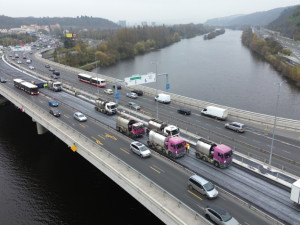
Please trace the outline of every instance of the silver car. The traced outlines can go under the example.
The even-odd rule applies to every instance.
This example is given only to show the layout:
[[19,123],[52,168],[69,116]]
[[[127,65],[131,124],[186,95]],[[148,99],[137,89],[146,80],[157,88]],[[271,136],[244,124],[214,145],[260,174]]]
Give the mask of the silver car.
[[237,132],[240,132],[241,133],[245,131],[244,128],[244,124],[237,122],[229,122],[231,123],[226,123],[225,126],[225,128],[233,130]]
[[136,110],[140,110],[141,107],[137,104],[133,102],[129,102],[128,104],[130,108],[132,108]]
[[149,149],[143,144],[139,142],[135,141],[130,144],[130,150],[139,155],[139,156],[143,158],[148,157],[150,157],[151,153]]
[[194,175],[189,178],[189,182],[188,183],[189,189],[193,190],[193,189],[197,191],[203,195],[205,195],[208,199],[212,199],[217,197],[218,195],[218,191],[217,191],[212,183],[197,175]]
[[136,93],[130,92],[131,93],[127,93],[126,96],[130,98],[136,99],[138,96]]
[[82,122],[87,120],[87,118],[83,113],[79,112],[75,112],[74,115],[74,119],[78,120],[78,121]]
[[214,222],[219,225],[239,225],[239,222],[227,212],[227,211],[220,207],[215,205],[210,206],[206,207],[204,211],[205,215],[206,218],[213,221]]

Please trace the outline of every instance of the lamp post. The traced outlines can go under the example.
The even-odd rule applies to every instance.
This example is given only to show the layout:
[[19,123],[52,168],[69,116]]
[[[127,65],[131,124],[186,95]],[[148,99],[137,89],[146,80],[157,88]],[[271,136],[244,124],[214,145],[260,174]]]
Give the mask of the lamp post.
[[[151,64],[155,64],[155,72],[156,86],[156,97],[158,94],[158,83],[157,68],[157,62],[151,62]],[[156,119],[158,119],[158,102],[156,99]]]
[[100,96],[99,91],[98,82],[99,82],[98,78],[99,79],[98,75],[97,64],[96,53],[95,51],[95,55],[96,69],[97,79],[96,86],[98,94],[98,98]]
[[272,135],[271,147],[270,151],[269,164],[268,168],[271,169],[271,164],[273,151],[274,139],[276,125],[277,119],[277,113],[279,100],[281,87],[283,83],[287,82],[285,81],[286,80],[282,81],[275,84],[278,85],[277,100],[276,102],[275,115],[273,128]]

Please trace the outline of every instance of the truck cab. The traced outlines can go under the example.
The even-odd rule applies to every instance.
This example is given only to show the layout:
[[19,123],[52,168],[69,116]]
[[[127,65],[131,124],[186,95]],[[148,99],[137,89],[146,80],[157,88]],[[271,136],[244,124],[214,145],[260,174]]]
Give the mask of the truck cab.
[[168,145],[168,150],[173,153],[171,153],[173,158],[178,158],[184,155],[185,155],[185,140],[178,136],[174,136],[176,137],[169,137],[167,145]]

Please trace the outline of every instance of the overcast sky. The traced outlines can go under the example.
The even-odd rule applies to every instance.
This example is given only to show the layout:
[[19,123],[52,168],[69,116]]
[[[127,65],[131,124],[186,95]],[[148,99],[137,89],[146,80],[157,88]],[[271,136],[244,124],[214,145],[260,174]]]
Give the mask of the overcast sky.
[[136,25],[143,21],[150,23],[155,22],[158,24],[175,24],[198,23],[203,23],[208,19],[219,17],[229,16],[239,14],[247,14],[261,11],[265,11],[276,8],[296,5],[300,5],[300,0],[104,0],[29,0],[9,0],[2,3],[0,7],[0,15],[15,17],[25,17],[29,16],[38,17],[74,17],[83,15],[102,18],[117,22],[120,20],[126,20],[127,24],[132,25]]

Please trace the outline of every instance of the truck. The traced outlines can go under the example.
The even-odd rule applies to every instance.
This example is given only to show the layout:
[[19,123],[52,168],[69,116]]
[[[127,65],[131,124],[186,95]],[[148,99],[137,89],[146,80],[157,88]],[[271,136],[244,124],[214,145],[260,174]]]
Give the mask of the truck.
[[106,100],[99,98],[95,100],[95,110],[101,112],[105,114],[110,114],[108,115],[116,114],[117,112],[117,104],[113,102],[110,102]]
[[164,103],[166,104],[171,102],[171,96],[166,94],[161,93],[157,95],[156,95],[154,100],[159,102]]
[[231,148],[230,147],[223,144],[219,144],[219,145],[209,140],[207,140],[203,138],[199,138],[196,143],[196,150],[195,155],[196,153],[196,158],[201,159],[205,161],[215,165],[216,167],[225,168],[229,167],[231,165],[233,157],[233,152]]
[[173,158],[178,158],[184,156],[186,150],[185,145],[186,143],[184,139],[179,136],[166,137],[160,133],[159,133],[152,130],[149,133],[149,135],[147,143],[149,147],[157,150],[162,152],[162,154],[165,154]]
[[164,135],[167,136],[178,136],[180,131],[178,127],[173,125],[170,125],[166,123],[156,119],[150,119],[148,122],[147,130],[146,130],[148,135],[151,130],[152,130],[160,132]]
[[228,115],[228,109],[225,109],[213,106],[208,106],[202,110],[201,113],[203,115],[204,115],[216,118],[216,119],[225,120],[226,120],[226,119]]
[[124,115],[119,115],[117,119],[116,126],[116,128],[119,132],[124,133],[128,136],[133,137],[139,137],[144,135],[145,133],[145,127],[143,123],[129,117]]
[[299,206],[300,206],[300,179],[296,181],[292,184],[291,189],[291,193],[290,198],[293,202]]
[[48,88],[53,91],[58,92],[62,90],[62,83],[57,81],[49,80],[47,83]]
[[46,82],[42,82],[32,81],[31,83],[35,85],[39,88],[44,88],[47,83]]

